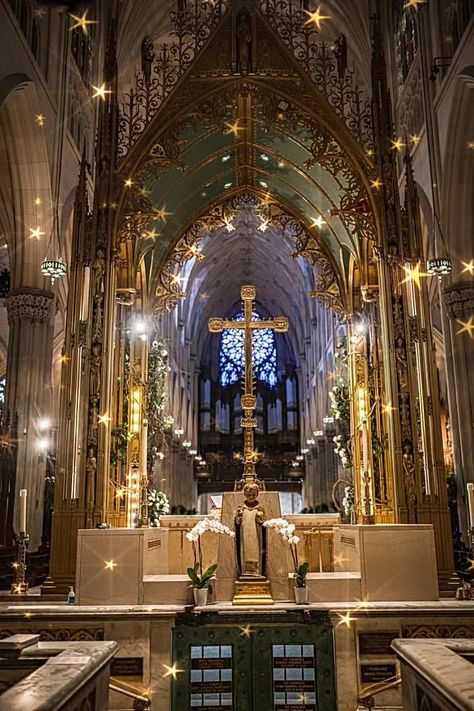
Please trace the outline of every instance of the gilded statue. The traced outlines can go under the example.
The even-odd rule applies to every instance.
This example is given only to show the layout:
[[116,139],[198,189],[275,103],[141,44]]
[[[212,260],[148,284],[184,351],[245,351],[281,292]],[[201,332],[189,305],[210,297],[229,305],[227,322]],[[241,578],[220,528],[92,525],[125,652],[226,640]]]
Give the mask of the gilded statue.
[[240,574],[240,580],[247,578],[260,578],[265,576],[265,530],[263,526],[265,519],[265,511],[258,503],[259,485],[253,481],[248,481],[243,488],[245,500],[238,508],[235,515],[235,522],[237,538],[237,555]]

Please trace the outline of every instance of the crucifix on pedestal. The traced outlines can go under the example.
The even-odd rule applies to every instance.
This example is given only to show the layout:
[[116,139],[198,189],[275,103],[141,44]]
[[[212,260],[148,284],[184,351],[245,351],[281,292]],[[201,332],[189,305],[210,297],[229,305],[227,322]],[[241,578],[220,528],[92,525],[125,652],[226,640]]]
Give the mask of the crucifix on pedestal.
[[235,592],[233,603],[238,605],[253,604],[269,604],[273,602],[269,581],[266,575],[266,566],[267,550],[264,523],[266,516],[265,511],[258,501],[259,489],[263,487],[257,479],[255,468],[256,459],[254,432],[257,422],[255,414],[256,398],[254,391],[252,337],[254,331],[260,329],[270,329],[282,333],[288,331],[288,319],[282,316],[266,320],[253,320],[253,312],[256,290],[253,285],[246,285],[241,288],[244,316],[243,320],[226,320],[216,317],[209,319],[209,329],[211,333],[220,333],[225,329],[238,329],[244,331],[244,391],[241,402],[244,415],[241,420],[244,437],[244,468],[243,479],[234,486],[238,492],[243,489],[244,501],[240,503],[234,516],[237,538],[237,555],[239,576],[235,583]]
[[244,434],[244,470],[243,479],[235,485],[240,490],[246,482],[257,481],[255,468],[256,456],[254,444],[254,433],[257,423],[255,415],[256,399],[254,388],[252,357],[252,332],[259,329],[271,329],[279,333],[288,331],[288,319],[282,316],[266,320],[253,320],[253,314],[254,302],[256,298],[256,288],[250,284],[241,287],[241,298],[243,302],[244,320],[226,320],[215,317],[209,319],[208,328],[211,333],[220,333],[225,329],[236,329],[244,331],[244,391],[241,402],[244,415],[241,420],[241,424]]

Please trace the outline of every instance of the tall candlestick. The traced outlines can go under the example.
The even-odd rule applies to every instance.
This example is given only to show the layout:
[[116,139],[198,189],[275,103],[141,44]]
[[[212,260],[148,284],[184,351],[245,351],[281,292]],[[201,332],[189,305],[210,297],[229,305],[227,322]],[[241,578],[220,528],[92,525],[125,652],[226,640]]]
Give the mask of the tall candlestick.
[[20,514],[19,518],[20,526],[19,524],[20,533],[26,533],[26,520],[27,498],[27,489],[21,489],[19,493],[20,501]]
[[367,424],[364,420],[362,430],[362,446],[363,472],[367,472],[369,468],[368,449],[368,433]]
[[468,511],[469,509],[469,523],[470,529],[474,529],[474,483],[469,482],[467,485]]

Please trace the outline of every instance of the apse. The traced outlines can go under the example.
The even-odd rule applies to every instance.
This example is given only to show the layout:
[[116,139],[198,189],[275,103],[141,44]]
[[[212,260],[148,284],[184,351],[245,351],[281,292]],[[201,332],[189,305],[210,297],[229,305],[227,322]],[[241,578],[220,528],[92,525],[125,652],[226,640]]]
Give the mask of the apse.
[[311,275],[304,262],[293,258],[294,247],[283,230],[270,224],[261,230],[262,223],[254,209],[249,206],[236,212],[229,227],[205,239],[202,247],[203,261],[194,260],[183,283],[187,293],[185,309],[189,333],[193,334],[192,346],[200,372],[197,411],[198,444],[201,453],[208,462],[218,489],[220,480],[233,481],[240,476],[242,466],[241,381],[243,366],[243,332],[229,330],[217,335],[208,333],[207,321],[212,315],[237,320],[243,318],[240,291],[241,286],[249,283],[256,287],[257,295],[253,319],[270,319],[281,314],[288,317],[290,325],[288,334],[274,334],[271,329],[254,331],[253,352],[257,399],[256,455],[259,462],[260,476],[277,481],[287,480],[292,462],[299,451],[299,416],[298,377],[301,349],[306,330],[304,325],[314,309],[308,296],[312,283]]

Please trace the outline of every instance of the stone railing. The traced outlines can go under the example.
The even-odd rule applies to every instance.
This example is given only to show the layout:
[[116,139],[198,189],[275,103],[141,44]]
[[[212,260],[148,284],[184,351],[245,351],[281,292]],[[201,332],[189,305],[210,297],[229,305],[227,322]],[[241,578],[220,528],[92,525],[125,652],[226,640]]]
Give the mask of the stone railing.
[[404,711],[466,711],[474,709],[474,639],[397,639],[392,642],[392,646],[401,662],[403,702]]
[[39,642],[39,635],[19,634],[0,640],[0,688],[7,689],[0,696],[0,711],[37,711],[45,709],[49,711],[77,711],[85,709],[89,711],[105,711],[109,706],[109,688],[110,664],[119,647],[114,641],[80,642]]

